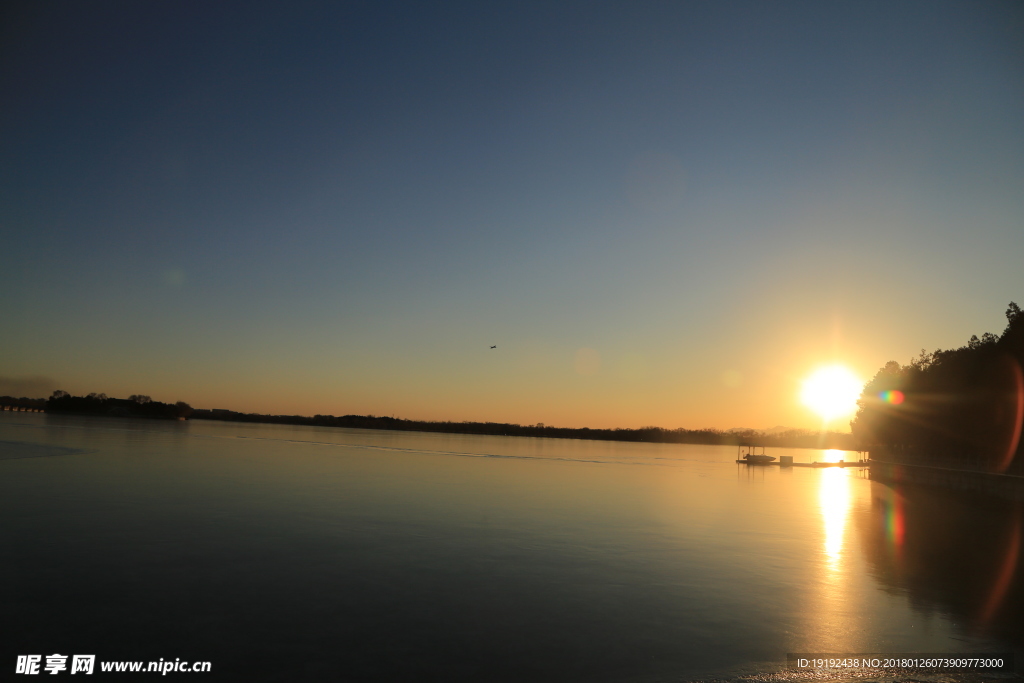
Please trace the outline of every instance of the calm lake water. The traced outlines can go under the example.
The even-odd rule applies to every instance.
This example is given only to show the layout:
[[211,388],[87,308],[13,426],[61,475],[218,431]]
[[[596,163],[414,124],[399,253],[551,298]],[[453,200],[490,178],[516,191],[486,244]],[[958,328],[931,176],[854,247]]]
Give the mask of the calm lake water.
[[[98,660],[210,660],[214,671],[202,680],[366,680],[643,681],[729,677],[781,668],[787,652],[969,652],[1014,649],[1022,644],[1021,510],[1012,504],[882,485],[854,469],[754,468],[735,465],[735,448],[370,431],[190,421],[185,423],[0,413],[0,575],[3,581],[5,668],[20,654],[96,653]],[[777,449],[799,461],[836,457],[819,451]]]

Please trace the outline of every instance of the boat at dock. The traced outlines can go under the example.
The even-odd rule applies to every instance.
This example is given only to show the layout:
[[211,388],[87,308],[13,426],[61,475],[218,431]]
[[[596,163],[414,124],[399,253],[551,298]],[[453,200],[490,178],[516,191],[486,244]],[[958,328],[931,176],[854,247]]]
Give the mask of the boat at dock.
[[865,458],[852,461],[839,460],[832,462],[793,462],[793,456],[781,456],[781,461],[775,463],[776,457],[766,455],[764,446],[754,446],[740,445],[738,451],[736,463],[750,465],[771,465],[785,467],[809,467],[813,468],[848,467],[870,467],[870,461]]
[[[746,446],[740,445],[738,449],[737,463],[749,464],[753,465],[760,464],[767,464],[771,463],[777,458],[765,454],[763,446]],[[761,452],[757,453],[759,447]]]

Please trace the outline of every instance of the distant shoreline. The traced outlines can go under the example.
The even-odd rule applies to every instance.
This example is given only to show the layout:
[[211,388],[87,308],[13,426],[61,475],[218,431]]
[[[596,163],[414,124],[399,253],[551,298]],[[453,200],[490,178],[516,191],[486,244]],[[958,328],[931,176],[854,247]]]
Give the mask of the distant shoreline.
[[723,431],[711,429],[690,430],[681,428],[672,430],[656,427],[603,429],[554,427],[543,424],[525,425],[510,423],[482,422],[422,421],[370,415],[316,415],[312,417],[293,415],[269,415],[221,410],[195,409],[189,418],[217,421],[300,425],[383,430],[574,439],[608,441],[670,443],[705,445],[741,445],[752,444],[776,447],[857,450],[852,435],[835,432],[813,432],[797,429],[775,434],[765,434],[756,430],[736,431]]
[[666,429],[657,427],[601,429],[556,427],[543,424],[525,425],[510,423],[482,422],[425,421],[369,415],[316,415],[312,417],[296,415],[272,415],[212,409],[194,409],[181,402],[176,404],[108,398],[103,395],[75,397],[65,395],[57,398],[37,399],[0,397],[0,410],[29,410],[57,414],[74,414],[92,416],[173,419],[177,417],[216,421],[317,426],[382,430],[594,440],[603,441],[670,443],[705,445],[754,445],[771,447],[858,450],[852,435],[835,432],[815,432],[797,429],[771,434],[753,430],[724,431],[713,429]]

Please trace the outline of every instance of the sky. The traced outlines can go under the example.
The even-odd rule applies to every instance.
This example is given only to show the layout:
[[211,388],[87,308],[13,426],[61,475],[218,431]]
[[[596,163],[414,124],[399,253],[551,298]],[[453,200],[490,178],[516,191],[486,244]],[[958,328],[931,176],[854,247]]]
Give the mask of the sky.
[[9,3],[0,15],[0,393],[146,394],[199,407],[286,414],[370,414],[432,420],[474,420],[581,427],[848,428],[848,416],[826,424],[798,400],[802,381],[821,365],[841,364],[865,382],[889,359],[906,363],[922,349],[962,347],[971,335],[1004,330],[1007,302],[1024,300],[1024,8],[1013,2],[218,2],[132,2]]

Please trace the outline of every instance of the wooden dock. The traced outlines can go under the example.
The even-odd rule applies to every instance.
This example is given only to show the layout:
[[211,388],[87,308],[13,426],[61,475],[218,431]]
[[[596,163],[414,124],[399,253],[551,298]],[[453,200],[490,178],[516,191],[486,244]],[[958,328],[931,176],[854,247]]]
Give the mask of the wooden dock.
[[800,462],[749,462],[745,460],[736,460],[736,464],[742,464],[754,467],[774,466],[783,467],[809,467],[816,468],[839,467],[857,467],[859,468],[871,466],[869,461],[812,462],[808,463]]
[[[793,462],[793,456],[781,456],[777,461],[767,459],[764,446],[742,444],[738,446],[736,463],[752,466],[806,467],[816,468],[837,467],[852,467],[861,468],[870,466],[870,459],[865,459],[850,461],[824,462]],[[859,455],[864,455],[864,452],[858,452]]]

